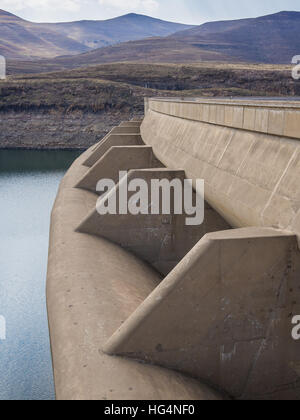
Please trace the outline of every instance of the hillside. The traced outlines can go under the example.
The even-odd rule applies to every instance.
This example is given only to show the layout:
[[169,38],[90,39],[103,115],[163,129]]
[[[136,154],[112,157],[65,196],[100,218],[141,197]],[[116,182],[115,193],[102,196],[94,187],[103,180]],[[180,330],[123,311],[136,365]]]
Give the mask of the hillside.
[[31,59],[41,57],[48,58],[66,54],[78,54],[88,50],[88,48],[74,40],[58,33],[54,29],[38,24],[31,23],[4,11],[0,10],[0,54],[8,58],[12,58],[16,59],[23,58]]
[[228,55],[234,59],[241,61],[246,61],[270,63],[290,63],[293,56],[299,54],[300,48],[299,27],[300,29],[300,12],[282,12],[265,16],[253,19],[247,19],[228,21],[207,23],[198,27],[175,34],[170,37],[173,40],[177,40],[199,48]]
[[57,57],[53,59],[32,61],[8,60],[8,74],[14,75],[15,74],[40,73],[61,70],[73,69],[101,64],[134,62],[145,63],[188,63],[208,61],[221,62],[230,62],[234,61],[230,57],[220,53],[198,48],[183,42],[166,38],[158,38],[160,37],[133,41],[95,50],[85,53],[73,56],[69,56]]
[[175,63],[196,62],[212,60],[213,61],[230,61],[231,58],[221,53],[208,51],[194,46],[176,39],[162,38],[152,38],[137,41],[133,41],[91,51],[80,55],[65,57],[58,57],[55,59],[40,63],[42,66],[46,64],[63,68],[75,68],[89,65],[110,63],[117,62],[127,62],[131,61],[138,62],[161,63],[159,62],[170,63]]
[[298,35],[300,24],[300,12],[282,12],[277,14],[251,19],[246,19],[231,21],[209,23],[165,37],[158,37],[133,41],[98,49],[74,56],[58,57],[54,59],[36,63],[26,68],[26,63],[22,64],[21,71],[41,71],[76,68],[89,65],[120,62],[178,63],[190,63],[203,61],[268,63],[273,64],[279,63],[286,64],[291,63],[292,56],[300,54],[300,39]]
[[[279,96],[284,95],[293,96],[299,94],[298,87],[299,83],[295,82],[290,76],[290,66],[263,65],[219,64],[208,62],[207,63],[186,65],[170,64],[128,63],[117,63],[94,66],[80,69],[28,75],[16,75],[3,85],[17,85],[22,82],[26,86],[42,87],[44,82],[49,90],[57,93],[57,104],[62,97],[66,100],[64,95],[65,89],[57,89],[58,84],[63,81],[67,85],[76,86],[77,98],[76,102],[86,105],[97,96],[97,91],[84,91],[83,86],[109,84],[115,88],[119,86],[121,91],[125,86],[139,93],[136,100],[138,104],[141,95],[160,95],[215,96],[249,95],[260,96]],[[41,101],[45,102],[48,95],[41,93]],[[20,104],[24,99],[29,100],[28,94],[20,98]],[[55,102],[55,95],[53,95],[53,105]],[[75,101],[76,95],[72,95]],[[0,100],[0,105],[4,102]]]
[[34,23],[26,21],[10,13],[0,10],[0,54],[11,59],[23,59],[52,58],[58,56],[79,54],[93,49],[126,41],[155,36],[166,36],[183,29],[191,28],[191,26],[168,22],[141,15],[131,14],[107,20],[99,21],[85,21],[61,23]]
[[295,82],[290,76],[290,66],[226,64],[205,63],[194,65],[162,65],[135,63],[118,63],[92,67],[76,70],[43,74],[11,76],[5,81],[0,81],[0,148],[85,148],[95,143],[113,127],[122,121],[143,113],[145,96],[174,96],[194,97],[204,96],[208,97],[225,96],[292,96],[300,94],[300,84]]
[[143,15],[131,13],[126,15],[111,19],[100,21],[84,21],[65,23],[50,24],[49,27],[54,28],[59,33],[77,41],[89,48],[95,49],[123,42],[157,36],[163,37],[186,29],[192,28],[192,26],[169,22]]

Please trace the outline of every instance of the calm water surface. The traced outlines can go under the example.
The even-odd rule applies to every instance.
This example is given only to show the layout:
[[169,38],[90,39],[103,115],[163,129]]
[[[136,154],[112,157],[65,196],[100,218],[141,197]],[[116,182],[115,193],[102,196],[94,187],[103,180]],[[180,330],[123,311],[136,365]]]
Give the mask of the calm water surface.
[[54,400],[54,393],[45,294],[50,213],[54,201],[59,183],[65,172],[80,152],[60,151],[0,151],[0,289],[0,315],[6,318],[6,341],[0,340],[0,400]]

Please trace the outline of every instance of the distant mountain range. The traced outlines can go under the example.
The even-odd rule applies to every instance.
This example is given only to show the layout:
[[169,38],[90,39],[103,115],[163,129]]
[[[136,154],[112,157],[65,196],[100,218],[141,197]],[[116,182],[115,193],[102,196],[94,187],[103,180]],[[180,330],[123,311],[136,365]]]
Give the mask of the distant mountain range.
[[[44,35],[39,38],[44,41],[53,35],[52,44],[59,45],[61,49],[72,49],[72,54],[62,53],[66,56],[35,63],[32,68],[40,66],[49,69],[77,68],[89,65],[119,62],[184,63],[207,61],[232,62],[250,62],[276,64],[290,64],[294,55],[300,55],[300,39],[299,35],[300,21],[300,12],[281,12],[276,14],[250,19],[245,19],[229,21],[211,22],[199,26],[187,28],[183,25],[166,22],[144,16],[132,14],[107,21],[91,22],[78,22],[62,24],[31,24],[44,29]],[[0,51],[4,39],[2,35],[3,28],[0,17]],[[25,37],[26,42],[20,43],[28,52],[30,48]],[[116,43],[126,37],[131,37],[130,42]],[[96,44],[101,44],[101,48],[92,49]],[[102,46],[106,43],[115,45]],[[29,71],[31,67],[23,66]]]
[[192,28],[192,26],[168,22],[142,15],[130,14],[112,19],[99,21],[84,21],[61,23],[33,23],[22,19],[10,13],[0,10],[0,54],[8,58],[19,59],[52,58],[56,56],[79,54],[93,49],[115,44],[122,42],[156,36],[167,36],[181,30]]
[[198,48],[227,55],[228,56],[240,61],[248,61],[268,63],[291,63],[292,57],[300,54],[300,38],[299,34],[300,26],[300,12],[282,12],[257,18],[207,23],[203,25],[171,35],[171,39],[181,41]]

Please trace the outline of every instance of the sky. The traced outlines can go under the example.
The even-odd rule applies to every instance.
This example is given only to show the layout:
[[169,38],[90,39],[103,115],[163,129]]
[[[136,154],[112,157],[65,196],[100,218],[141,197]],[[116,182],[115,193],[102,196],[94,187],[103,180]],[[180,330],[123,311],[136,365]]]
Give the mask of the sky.
[[140,13],[167,20],[198,25],[208,21],[234,19],[260,16],[286,10],[300,11],[300,0],[294,0],[184,0],[67,0],[0,0],[0,8],[15,14],[25,19],[36,22],[57,22],[90,19],[98,20],[111,18],[128,13]]

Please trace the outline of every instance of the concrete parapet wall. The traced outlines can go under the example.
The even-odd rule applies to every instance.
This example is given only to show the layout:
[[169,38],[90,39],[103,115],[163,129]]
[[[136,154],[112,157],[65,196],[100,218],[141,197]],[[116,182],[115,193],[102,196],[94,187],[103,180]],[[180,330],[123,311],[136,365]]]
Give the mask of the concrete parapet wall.
[[149,99],[146,104],[146,110],[150,110],[180,118],[217,125],[275,135],[300,139],[300,106],[293,103],[285,102],[277,103],[273,101],[241,101],[237,100],[223,101],[212,100],[190,101],[163,100]]
[[206,193],[206,201],[234,227],[258,226],[285,229],[296,233],[300,238],[300,190],[299,186],[300,172],[300,105],[268,103],[257,104],[207,101],[207,103],[154,100],[149,101],[149,108],[141,128],[142,139],[145,143],[152,146],[155,154],[167,167],[184,169],[188,178],[205,179]]

